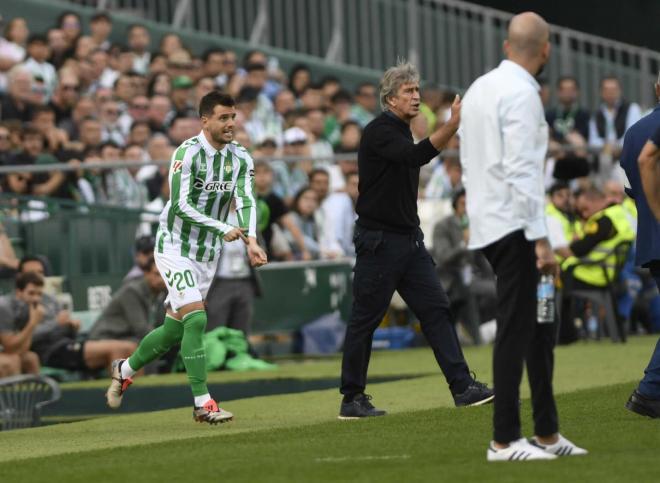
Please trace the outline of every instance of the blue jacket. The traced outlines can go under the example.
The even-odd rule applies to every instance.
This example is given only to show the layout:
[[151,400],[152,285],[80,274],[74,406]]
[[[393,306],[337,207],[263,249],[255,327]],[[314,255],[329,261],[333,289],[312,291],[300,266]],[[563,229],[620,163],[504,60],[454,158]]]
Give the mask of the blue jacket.
[[656,220],[647,203],[641,183],[638,162],[639,155],[644,145],[660,125],[660,103],[652,112],[630,127],[625,134],[620,163],[626,174],[631,186],[626,192],[634,199],[638,213],[638,226],[636,250],[636,265],[643,265],[654,260],[660,260],[660,223]]

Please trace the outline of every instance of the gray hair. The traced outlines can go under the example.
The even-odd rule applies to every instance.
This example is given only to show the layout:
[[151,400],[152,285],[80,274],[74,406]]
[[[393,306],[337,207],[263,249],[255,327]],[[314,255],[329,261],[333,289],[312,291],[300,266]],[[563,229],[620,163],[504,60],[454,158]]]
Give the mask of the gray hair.
[[397,65],[389,68],[384,74],[381,80],[379,88],[380,92],[380,104],[383,111],[388,110],[389,106],[387,103],[387,99],[397,94],[401,85],[412,83],[418,83],[420,78],[419,73],[414,65],[402,59],[398,61]]

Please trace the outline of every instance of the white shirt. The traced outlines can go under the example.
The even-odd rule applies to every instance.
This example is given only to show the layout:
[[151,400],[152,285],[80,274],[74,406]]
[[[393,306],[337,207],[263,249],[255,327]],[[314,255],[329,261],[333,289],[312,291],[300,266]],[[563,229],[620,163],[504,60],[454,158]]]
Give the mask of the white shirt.
[[546,221],[548,232],[548,240],[553,250],[556,250],[562,248],[568,248],[571,240],[568,240],[564,231],[564,229],[560,220],[553,216],[546,216]]
[[[596,148],[602,148],[607,143],[613,144],[622,147],[625,133],[619,138],[616,133],[615,118],[616,111],[611,111],[602,105],[598,108],[603,114],[606,122],[605,129],[605,138],[601,138],[599,135],[594,115],[589,123],[589,145]],[[637,103],[630,103],[627,112],[625,126],[626,131],[642,117],[641,109]]]
[[503,60],[497,68],[480,77],[470,86],[463,101],[460,130],[460,153],[463,170],[463,182],[467,195],[467,210],[470,221],[469,249],[482,248],[521,228],[528,240],[536,240],[547,236],[544,211],[543,166],[548,144],[548,129],[539,93],[540,86],[530,73],[514,62]]

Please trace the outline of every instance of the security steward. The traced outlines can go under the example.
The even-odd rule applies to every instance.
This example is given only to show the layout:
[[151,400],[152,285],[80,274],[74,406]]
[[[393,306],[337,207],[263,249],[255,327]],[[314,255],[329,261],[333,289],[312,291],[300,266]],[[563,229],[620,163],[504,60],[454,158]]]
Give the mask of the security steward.
[[410,120],[420,113],[419,73],[410,63],[401,63],[385,71],[380,86],[380,102],[384,112],[365,127],[358,152],[359,192],[356,208],[358,216],[354,236],[356,263],[354,270],[352,313],[345,338],[340,391],[343,395],[339,419],[349,419],[384,415],[385,411],[377,409],[370,402],[371,397],[364,393],[374,331],[380,323],[396,289],[419,320],[423,331],[445,376],[457,406],[480,405],[494,400],[494,392],[472,377],[456,335],[449,309],[449,300],[439,281],[432,259],[425,247],[417,213],[417,203],[420,167],[430,162],[456,132],[459,126],[461,103],[457,95],[451,107],[451,119],[427,138],[415,145],[410,129]]
[[[584,236],[570,244],[570,256],[562,264],[562,281],[568,290],[603,288],[614,281],[616,262],[615,248],[622,242],[632,242],[635,238],[635,233],[628,214],[624,207],[619,204],[608,205],[608,201],[602,192],[596,188],[590,188],[578,193],[576,199],[576,208],[581,218],[585,220],[584,229]],[[562,306],[561,325],[559,339],[559,343],[569,343],[577,340],[577,332],[571,316],[569,300],[565,300]],[[585,261],[601,263],[586,265],[580,263]],[[601,267],[602,262],[607,269],[604,273]]]

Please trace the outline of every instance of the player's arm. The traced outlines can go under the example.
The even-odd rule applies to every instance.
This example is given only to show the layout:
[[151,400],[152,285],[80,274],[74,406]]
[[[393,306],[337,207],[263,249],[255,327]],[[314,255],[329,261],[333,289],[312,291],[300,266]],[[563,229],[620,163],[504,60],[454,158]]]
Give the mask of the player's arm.
[[640,175],[643,191],[648,204],[656,219],[660,222],[660,129],[658,129],[651,139],[645,145],[642,150],[638,159]]
[[172,207],[175,214],[194,226],[207,229],[219,236],[223,237],[235,228],[230,225],[208,216],[202,213],[189,203],[191,182],[194,175],[194,171],[191,148],[180,147],[174,154],[170,170],[170,184]]
[[256,210],[256,201],[254,195],[254,165],[251,156],[246,152],[244,157],[240,164],[236,188],[234,194],[236,205],[237,216],[240,229],[248,233],[246,237],[242,232],[238,234],[243,240],[247,246],[247,251],[248,257],[252,266],[260,266],[267,263],[267,257],[265,252],[259,245],[257,241],[256,234],[257,217]]

